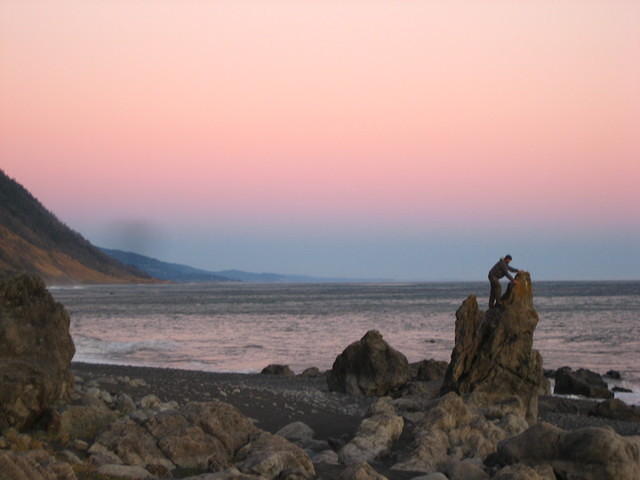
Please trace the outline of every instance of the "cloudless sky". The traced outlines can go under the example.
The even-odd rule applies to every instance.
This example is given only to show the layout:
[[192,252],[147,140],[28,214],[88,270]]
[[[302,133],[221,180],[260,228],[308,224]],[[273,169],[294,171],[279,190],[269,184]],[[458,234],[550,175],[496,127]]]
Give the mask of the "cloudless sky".
[[0,0],[0,167],[26,187],[64,221],[98,245],[129,250],[195,266],[335,276],[433,280],[482,279],[498,257],[511,252],[515,264],[542,279],[639,279],[640,267],[640,1],[457,1],[165,0]]

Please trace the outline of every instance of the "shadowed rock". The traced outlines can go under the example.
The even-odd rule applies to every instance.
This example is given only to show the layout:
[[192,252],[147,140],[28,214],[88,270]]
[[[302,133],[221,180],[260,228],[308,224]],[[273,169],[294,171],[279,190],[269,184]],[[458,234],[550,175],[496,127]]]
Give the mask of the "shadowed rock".
[[69,316],[62,305],[54,301],[40,278],[33,275],[23,275],[0,282],[0,376],[3,380],[0,384],[0,429],[12,426],[18,428],[28,426],[36,420],[55,402],[69,394],[73,383],[73,379],[69,369],[70,362],[75,352],[74,345],[69,333]]
[[409,366],[406,357],[384,341],[382,336],[376,329],[367,332],[361,340],[350,345],[337,357],[327,378],[329,390],[347,393],[354,395],[377,396],[383,396],[406,383],[409,378]]
[[640,469],[640,440],[636,437],[622,437],[609,428],[584,428],[571,431],[566,431],[549,424],[541,422],[517,436],[504,441],[499,444],[496,460],[502,464],[524,463],[530,466],[551,465],[558,478],[589,480],[637,480]]
[[520,402],[520,409],[530,423],[536,422],[538,407],[538,394],[545,391],[546,380],[543,375],[542,359],[539,353],[532,349],[534,331],[538,322],[538,316],[533,306],[532,284],[529,273],[521,272],[516,277],[516,283],[510,285],[499,306],[484,312],[480,310],[475,296],[468,296],[456,313],[455,344],[440,394],[453,391],[471,398],[478,406],[492,406],[511,398]]

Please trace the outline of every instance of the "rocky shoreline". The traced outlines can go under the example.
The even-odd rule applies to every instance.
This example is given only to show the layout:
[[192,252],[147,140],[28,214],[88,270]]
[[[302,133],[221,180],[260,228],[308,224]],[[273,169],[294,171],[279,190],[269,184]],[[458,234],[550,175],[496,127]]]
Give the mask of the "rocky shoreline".
[[[456,312],[456,343],[450,363],[426,360],[410,365],[402,354],[388,345],[377,331],[371,331],[345,348],[328,373],[310,369],[297,376],[285,366],[268,366],[262,374],[230,374],[130,366],[69,363],[73,353],[66,311],[49,296],[41,282],[31,276],[0,284],[0,370],[4,378],[0,390],[0,480],[108,480],[121,479],[262,480],[304,480],[314,478],[349,480],[489,480],[640,479],[640,410],[614,399],[597,373],[566,368],[544,373],[540,355],[531,348],[538,315],[533,308],[530,275],[519,274],[519,285],[505,294],[501,307],[482,313],[471,295]],[[556,378],[556,388],[568,393],[583,392],[599,399],[578,399],[552,396],[545,374]]]

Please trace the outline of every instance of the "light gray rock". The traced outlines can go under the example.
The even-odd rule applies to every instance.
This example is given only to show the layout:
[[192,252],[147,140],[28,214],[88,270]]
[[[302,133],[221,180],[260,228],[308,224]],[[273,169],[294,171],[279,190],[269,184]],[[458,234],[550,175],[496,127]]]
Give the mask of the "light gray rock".
[[200,475],[187,477],[183,478],[183,480],[261,480],[261,477],[256,476],[252,475],[248,475],[241,472],[234,467],[218,472],[214,473],[208,473]]
[[369,412],[370,416],[362,420],[354,438],[343,447],[338,454],[341,463],[348,465],[366,463],[388,452],[393,444],[401,435],[404,425],[403,417],[395,414],[394,407],[390,404],[389,399],[380,399],[373,404]]
[[449,480],[489,480],[489,475],[484,470],[480,461],[475,462],[469,459],[467,459],[462,461],[452,460],[447,461],[443,466],[442,470],[447,476]]
[[151,394],[144,396],[139,402],[140,407],[146,409],[155,409],[162,403],[160,399],[155,395]]
[[444,474],[440,472],[433,472],[428,474],[415,477],[414,477],[410,480],[449,480],[447,476]]
[[261,476],[271,480],[280,477],[294,476],[299,479],[309,479],[315,477],[315,470],[311,460],[304,450],[278,435],[262,432],[247,445],[240,450],[237,455],[239,462],[235,465],[240,471],[249,474]]
[[491,480],[558,480],[551,465],[540,465],[532,467],[522,464],[516,464],[501,468]]
[[82,462],[78,456],[76,454],[69,450],[62,450],[64,451],[60,452],[60,456],[67,462],[71,464],[81,464]]
[[111,464],[101,465],[97,470],[99,474],[117,478],[132,480],[144,480],[155,479],[156,477],[142,467],[138,466],[121,465]]
[[117,396],[116,404],[116,408],[120,411],[128,414],[136,410],[136,405],[132,398],[126,393],[122,393]]
[[285,438],[295,444],[304,448],[311,442],[314,436],[314,430],[306,424],[300,421],[296,421],[285,426],[275,433]]
[[387,480],[387,477],[380,474],[372,467],[367,463],[356,464],[350,465],[342,472],[338,478],[338,480]]
[[323,463],[331,465],[339,465],[339,460],[338,455],[334,450],[327,449],[315,454],[312,458],[313,463]]

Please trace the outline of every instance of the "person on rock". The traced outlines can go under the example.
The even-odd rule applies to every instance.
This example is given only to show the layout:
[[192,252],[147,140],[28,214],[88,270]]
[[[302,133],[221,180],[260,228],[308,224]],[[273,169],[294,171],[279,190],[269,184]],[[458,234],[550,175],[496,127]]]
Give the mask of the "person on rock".
[[512,259],[511,255],[508,254],[502,258],[493,266],[489,272],[488,277],[490,284],[490,289],[489,308],[492,308],[498,305],[501,297],[501,288],[500,279],[506,276],[511,282],[515,281],[509,272],[513,272],[517,273],[521,271],[508,265]]

